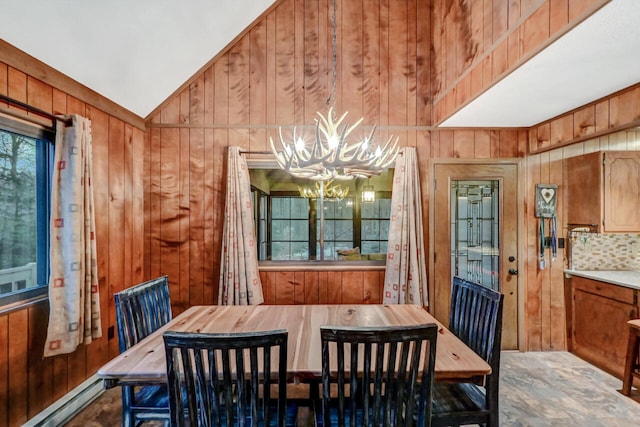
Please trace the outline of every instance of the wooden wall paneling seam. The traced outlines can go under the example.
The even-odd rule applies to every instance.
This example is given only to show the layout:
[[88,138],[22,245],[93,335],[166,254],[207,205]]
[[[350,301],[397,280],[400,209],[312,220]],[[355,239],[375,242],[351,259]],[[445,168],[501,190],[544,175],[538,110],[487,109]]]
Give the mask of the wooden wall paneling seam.
[[[189,279],[187,282],[189,287],[188,300],[188,306],[204,304],[205,268],[204,263],[206,259],[203,244],[205,240],[204,235],[205,226],[204,219],[204,201],[205,195],[204,184],[205,142],[204,129],[190,129],[188,135],[188,152],[189,158],[188,163],[189,197],[188,204],[189,208],[188,247],[189,257],[186,261]],[[193,87],[191,91],[192,96],[191,107],[194,116],[200,116],[204,111],[204,78],[199,80],[197,87]],[[182,281],[186,279],[181,275]]]
[[124,289],[136,284],[132,282],[133,252],[133,239],[135,234],[133,230],[133,210],[132,212],[133,203],[127,203],[127,201],[132,201],[133,194],[133,190],[130,184],[133,174],[132,133],[132,129],[130,125],[124,124],[123,142],[122,146],[123,158],[122,170],[123,184],[122,194],[123,198],[123,213],[122,217],[123,221],[122,227],[123,237],[122,239],[123,245],[121,249],[123,253],[123,271],[121,287]]
[[[226,168],[227,148],[229,144],[229,132],[225,130],[215,130],[213,137],[213,160],[214,164],[213,187],[213,222],[214,232],[212,241],[213,253],[213,290],[214,302],[218,300],[218,286],[220,278],[220,264],[222,243],[222,234],[224,217],[226,180]],[[214,88],[215,92],[213,118],[215,123],[229,123],[229,95],[228,56],[224,55],[215,65],[214,72]]]
[[538,351],[542,350],[541,297],[541,282],[544,270],[542,272],[538,269],[537,264],[538,256],[539,252],[537,223],[534,217],[534,209],[535,205],[534,198],[536,193],[532,190],[536,183],[541,183],[541,160],[540,155],[532,156],[527,159],[528,179],[529,184],[526,199],[527,208],[525,210],[525,219],[527,223],[527,260],[534,260],[535,265],[527,270],[525,306],[526,311],[525,316],[527,328],[527,342],[526,347],[528,351]]
[[[110,285],[109,276],[109,259],[110,255],[109,244],[110,223],[109,208],[109,145],[109,115],[90,106],[86,107],[87,118],[91,120],[93,157],[93,175],[95,184],[93,188],[94,194],[94,202],[96,214],[96,244],[98,268],[98,278],[100,289],[101,315],[102,319],[103,341],[107,341],[109,327],[115,327],[115,307],[112,303],[113,299],[113,290]],[[102,358],[107,359],[118,354],[117,338],[113,338],[106,343],[107,350],[102,353]]]
[[379,55],[380,39],[380,9],[378,5],[374,3],[371,8],[366,2],[362,2],[362,30],[363,34],[362,41],[362,105],[362,116],[365,118],[364,123],[370,124],[379,123],[379,106],[378,101],[380,96],[379,83],[380,59]]
[[[190,129],[180,129],[179,136],[179,154],[178,193],[177,201],[178,203],[179,244],[178,249],[179,253],[178,270],[178,280],[180,291],[178,305],[182,308],[179,310],[185,310],[190,307],[190,293],[192,285],[190,278],[190,271],[191,267],[190,258],[191,201],[190,197],[191,193],[190,169],[191,171],[190,156]],[[192,111],[191,104],[193,92],[192,88],[181,93],[180,111],[180,115],[183,120],[190,123],[192,119],[191,115]],[[203,286],[200,282],[199,286]]]
[[27,421],[28,417],[28,356],[28,315],[28,309],[13,312],[8,315],[8,335],[7,346],[9,350],[8,366],[10,367],[8,378],[9,387],[8,416],[10,426],[20,425]]
[[303,84],[304,92],[301,123],[313,123],[316,111],[324,111],[325,102],[328,94],[327,87],[327,52],[326,48],[327,22],[325,3],[317,1],[305,4],[304,18],[303,55]]
[[28,326],[27,333],[29,342],[28,355],[28,417],[31,418],[41,411],[41,409],[53,403],[52,393],[53,387],[52,362],[51,358],[43,358],[42,355],[46,340],[46,329],[42,326],[48,324],[48,310],[45,303],[30,306],[27,310],[28,314]]
[[149,163],[149,209],[148,216],[145,222],[148,228],[149,240],[148,261],[149,269],[146,273],[146,278],[150,279],[162,275],[160,250],[162,235],[162,226],[161,215],[163,203],[162,202],[162,176],[161,172],[162,168],[162,129],[152,129],[148,130],[149,138],[149,151],[144,155]]
[[[216,234],[215,224],[213,220],[215,208],[214,200],[214,170],[215,166],[214,147],[214,133],[212,129],[204,129],[204,136],[203,163],[203,186],[202,203],[203,238],[201,252],[203,259],[203,302],[206,304],[212,304],[217,303],[217,299],[214,299],[214,288],[217,284],[218,277],[214,277],[214,264],[217,263],[213,256],[214,252],[213,246],[214,234]],[[210,67],[205,73],[204,80],[204,122],[213,122],[215,89],[214,74],[214,68]]]
[[[565,312],[564,289],[564,269],[567,263],[564,249],[558,247],[557,252],[557,259],[551,263],[550,294],[550,318],[549,322],[551,326],[550,337],[550,346],[549,350],[562,350],[566,349],[565,329]],[[549,183],[555,183],[559,185],[559,191],[563,191],[563,159],[561,150],[551,151],[549,160],[550,164],[549,177]],[[565,206],[563,198],[557,195],[557,216],[556,220],[558,237],[564,237],[563,228],[565,221]]]
[[[407,109],[404,124],[414,126],[417,124],[418,92],[417,93],[418,85],[417,79],[418,73],[418,56],[417,47],[418,43],[417,16],[417,0],[408,0],[407,3],[406,25],[407,29],[407,53],[406,64],[407,84],[406,97]],[[406,146],[415,147],[416,145],[417,137],[415,129],[406,133]]]
[[307,288],[305,279],[307,274],[303,271],[294,271],[293,290],[293,304],[306,304]]
[[[250,47],[249,70],[250,77],[249,94],[249,121],[252,125],[256,123],[267,123],[267,107],[268,103],[266,77],[268,76],[266,71],[267,63],[266,35],[267,27],[265,21],[260,21],[251,31],[249,35],[250,39]],[[268,149],[268,145],[266,129],[250,129],[249,147],[250,151],[262,151]]]
[[132,205],[131,210],[133,218],[133,240],[132,255],[133,259],[131,284],[136,284],[144,281],[144,272],[143,268],[144,258],[144,179],[145,168],[144,165],[145,133],[136,128],[132,128],[132,172],[130,185],[132,189],[132,199],[128,202]]
[[[554,268],[554,264],[551,258],[551,252],[548,248],[545,252],[546,269],[542,271],[540,277],[540,304],[541,344],[541,350],[547,350],[551,348],[550,336],[553,325],[550,323],[551,319],[551,272]],[[548,152],[540,155],[540,180],[531,184],[542,183],[551,183],[550,178],[550,158]],[[545,236],[550,236],[550,229],[548,220],[545,225]],[[536,200],[534,195],[532,201]],[[535,191],[529,193],[535,194]]]
[[[248,37],[242,37],[237,44],[230,49],[228,57],[229,61],[228,67],[229,73],[229,98],[228,123],[232,124],[245,123],[250,123],[250,107],[251,103],[250,94],[250,41]],[[229,131],[229,146],[239,146],[244,149],[250,149],[249,131],[242,129],[235,129],[231,128]]]
[[306,31],[305,24],[305,0],[294,0],[294,6],[293,36],[294,44],[294,66],[293,70],[294,76],[294,86],[293,90],[294,100],[294,110],[293,123],[301,123],[305,117],[305,63],[305,35]]
[[180,164],[180,130],[168,129],[161,129],[161,145],[160,186],[160,196],[161,200],[160,213],[160,237],[159,244],[161,273],[169,276],[169,284],[174,315],[182,312],[186,308],[181,305],[180,260],[180,249],[182,243],[180,239],[180,184],[179,179],[181,175]]

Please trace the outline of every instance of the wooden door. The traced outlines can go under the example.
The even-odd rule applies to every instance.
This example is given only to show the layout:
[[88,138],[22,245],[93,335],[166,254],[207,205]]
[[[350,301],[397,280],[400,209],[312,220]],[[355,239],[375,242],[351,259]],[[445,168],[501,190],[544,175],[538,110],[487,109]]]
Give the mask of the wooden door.
[[496,226],[497,254],[493,275],[497,276],[495,287],[505,295],[504,300],[502,343],[502,349],[518,349],[518,218],[518,170],[516,164],[434,164],[433,196],[431,200],[431,218],[430,279],[430,310],[434,316],[444,324],[448,324],[451,288],[452,266],[452,240],[456,238],[452,230],[452,219],[451,192],[452,186],[462,181],[489,181],[497,184],[497,215],[499,220]]

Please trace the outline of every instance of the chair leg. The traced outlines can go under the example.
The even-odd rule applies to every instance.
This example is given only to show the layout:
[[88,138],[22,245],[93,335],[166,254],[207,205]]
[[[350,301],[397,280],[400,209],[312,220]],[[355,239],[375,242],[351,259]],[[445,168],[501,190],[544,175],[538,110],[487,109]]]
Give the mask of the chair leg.
[[122,399],[122,427],[135,427],[135,421],[134,416],[131,410],[131,406],[133,398],[133,387],[123,386],[121,387]]
[[623,380],[623,384],[621,392],[626,396],[630,395],[634,377],[633,373],[635,368],[637,365],[640,341],[640,337],[637,330],[634,328],[630,328],[629,335]]

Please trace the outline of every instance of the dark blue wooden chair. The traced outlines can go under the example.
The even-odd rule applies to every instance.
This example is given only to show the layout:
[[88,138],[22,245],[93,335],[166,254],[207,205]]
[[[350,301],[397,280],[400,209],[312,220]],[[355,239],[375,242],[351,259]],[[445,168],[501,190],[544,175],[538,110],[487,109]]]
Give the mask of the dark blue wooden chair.
[[498,403],[503,302],[503,294],[477,283],[454,276],[452,283],[449,329],[487,362],[491,367],[493,373],[476,379],[472,382],[436,382],[434,390],[432,422],[433,426],[457,426],[469,424],[479,424],[498,427],[499,423],[499,407]]
[[431,421],[431,402],[436,350],[437,328],[435,324],[395,327],[349,327],[327,326],[321,328],[322,352],[322,398],[315,411],[316,426],[429,426]]
[[[287,401],[287,348],[288,332],[284,330],[271,331],[239,333],[195,333],[167,331],[163,335],[165,346],[172,426],[196,426],[200,427],[215,426],[296,426],[297,405]],[[277,365],[278,372],[272,372],[272,359]]]
[[[116,321],[118,336],[119,352],[123,352],[171,320],[172,316],[171,304],[169,292],[168,277],[162,276],[134,286],[114,294],[116,313]],[[146,420],[162,420],[168,423],[169,417],[169,408],[167,386],[137,385],[121,385],[122,391],[122,425],[126,427],[134,426]]]

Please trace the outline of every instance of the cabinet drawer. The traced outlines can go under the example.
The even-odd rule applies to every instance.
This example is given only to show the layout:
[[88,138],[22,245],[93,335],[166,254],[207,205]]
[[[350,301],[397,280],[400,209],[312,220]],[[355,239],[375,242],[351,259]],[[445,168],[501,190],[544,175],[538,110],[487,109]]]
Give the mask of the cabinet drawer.
[[595,294],[605,298],[609,298],[629,304],[637,305],[637,290],[634,289],[598,281],[575,276],[571,278],[572,282],[572,286],[576,289]]

